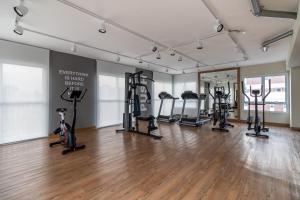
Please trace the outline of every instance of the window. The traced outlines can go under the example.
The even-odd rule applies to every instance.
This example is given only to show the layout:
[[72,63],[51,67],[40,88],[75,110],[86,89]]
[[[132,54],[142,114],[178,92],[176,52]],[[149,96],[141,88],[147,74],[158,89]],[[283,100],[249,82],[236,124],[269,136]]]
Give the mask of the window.
[[32,67],[8,64],[3,64],[0,68],[0,143],[7,143],[30,139],[48,136],[48,79],[47,69],[36,67]]
[[[182,108],[183,101],[181,97],[182,93],[186,91],[191,91],[197,93],[197,91],[196,82],[177,82],[176,84],[175,82],[174,89],[175,97],[177,97],[180,99],[176,101],[175,106],[175,107],[180,108]],[[198,104],[197,100],[190,100],[186,102],[186,108],[197,108]]]
[[98,98],[97,121],[97,125],[98,127],[102,127],[114,125],[122,123],[124,110],[125,92],[125,78],[116,76],[99,75],[98,78],[99,79],[98,86]]
[[[160,92],[166,92],[172,95],[172,83],[170,82],[161,82],[155,81],[154,84],[154,98],[153,96],[154,102],[154,114],[155,116],[158,115],[160,104],[161,101],[158,96]],[[164,103],[162,108],[161,115],[170,115],[172,104],[172,100],[164,100]]]
[[[247,95],[250,96],[250,84],[252,88],[252,89],[256,89],[261,90],[261,86],[265,88],[265,94],[269,92],[269,80],[271,80],[271,92],[265,101],[266,105],[265,106],[265,111],[274,112],[287,112],[287,84],[286,75],[276,75],[272,76],[268,76],[249,78],[244,78],[244,82],[245,90]],[[244,97],[244,110],[248,110],[248,106],[246,97]],[[250,110],[254,110],[255,105],[251,105]],[[254,97],[250,97],[251,102],[254,103]],[[259,103],[263,102],[262,101],[262,98],[258,98]],[[262,106],[258,106],[258,110],[262,110]]]

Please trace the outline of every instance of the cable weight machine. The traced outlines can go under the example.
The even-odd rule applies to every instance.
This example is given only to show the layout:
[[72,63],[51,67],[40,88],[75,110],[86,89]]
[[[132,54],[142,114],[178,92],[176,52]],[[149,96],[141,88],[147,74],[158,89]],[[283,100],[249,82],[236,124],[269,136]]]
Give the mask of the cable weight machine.
[[[146,104],[151,104],[151,95],[146,84],[141,82],[146,80],[149,81],[154,82],[153,79],[142,77],[143,70],[135,73],[125,73],[125,104],[123,118],[123,129],[116,130],[117,133],[124,132],[130,132],[147,136],[151,137],[155,139],[160,139],[163,137],[152,133],[158,129],[155,125],[155,117],[151,115],[147,116],[142,116],[140,97],[138,90],[146,92]],[[141,126],[140,122],[144,122],[147,124],[145,128],[146,132],[141,130],[142,126]],[[133,119],[135,119],[135,126],[133,126]]]

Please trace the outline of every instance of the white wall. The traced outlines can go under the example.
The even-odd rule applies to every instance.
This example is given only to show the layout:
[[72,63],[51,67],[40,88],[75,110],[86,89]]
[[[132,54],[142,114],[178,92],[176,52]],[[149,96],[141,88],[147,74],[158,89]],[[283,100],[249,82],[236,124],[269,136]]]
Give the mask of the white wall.
[[[244,77],[262,76],[267,75],[272,75],[288,73],[286,70],[286,63],[284,62],[278,62],[276,63],[266,64],[250,66],[242,67],[240,72],[241,74],[241,81],[242,81]],[[289,106],[286,113],[265,112],[266,121],[268,122],[279,123],[284,123],[288,124],[290,123],[290,119]],[[243,95],[241,92],[241,105],[241,119],[246,121],[247,117],[247,111],[243,111]]]
[[290,122],[290,126],[294,128],[300,128],[300,94],[299,90],[300,82],[300,67],[292,67],[290,71],[291,76],[290,79],[290,83],[291,87],[290,91],[291,95],[290,94],[291,104],[291,113],[290,118],[291,118]]

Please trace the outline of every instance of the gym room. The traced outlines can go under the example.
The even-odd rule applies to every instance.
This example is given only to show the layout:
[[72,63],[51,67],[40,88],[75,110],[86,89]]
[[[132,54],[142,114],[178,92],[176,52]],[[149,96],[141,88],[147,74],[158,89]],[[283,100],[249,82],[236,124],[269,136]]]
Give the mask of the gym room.
[[201,200],[300,200],[300,94],[299,90],[300,82],[300,18],[297,14],[300,7],[299,0],[123,0],[1,0],[0,5],[0,200]]

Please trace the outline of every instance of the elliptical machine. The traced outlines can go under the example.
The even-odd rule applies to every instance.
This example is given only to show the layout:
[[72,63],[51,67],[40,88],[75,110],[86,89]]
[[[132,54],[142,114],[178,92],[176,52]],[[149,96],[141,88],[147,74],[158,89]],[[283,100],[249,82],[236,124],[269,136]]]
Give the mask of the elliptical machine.
[[[73,104],[73,118],[71,127],[65,123],[64,117],[66,109],[62,108],[56,110],[59,112],[61,117],[60,126],[61,127],[57,128],[55,132],[59,131],[60,135],[60,140],[56,142],[52,143],[49,144],[50,147],[57,144],[63,144],[65,148],[62,152],[63,155],[67,154],[67,153],[79,150],[85,148],[85,145],[78,145],[76,142],[75,129],[77,114],[77,103],[81,102],[85,95],[87,91],[87,89],[86,88],[82,94],[82,90],[75,90],[71,91],[68,87],[65,90],[60,96],[62,100],[69,102]],[[70,92],[68,96],[70,97],[66,98],[65,95],[68,92]]]
[[216,126],[216,125],[219,120],[219,127],[214,127],[211,129],[214,131],[229,132],[229,130],[225,128],[229,127],[233,128],[235,126],[231,124],[229,124],[227,119],[229,114],[230,104],[228,101],[230,96],[230,84],[228,81],[228,93],[225,93],[225,88],[224,86],[220,87],[214,87],[214,94],[211,93],[210,88],[210,84],[208,84],[208,90],[210,95],[213,99],[214,100],[213,107],[213,125]]
[[[254,99],[254,104],[250,101],[250,97],[246,94],[244,87],[244,83],[242,80],[242,91],[243,95],[247,98],[248,102],[248,116],[247,120],[248,126],[248,130],[254,130],[255,133],[246,133],[247,136],[256,137],[267,139],[269,138],[269,136],[264,134],[261,134],[261,130],[263,132],[269,132],[269,128],[265,128],[265,100],[271,92],[271,81],[269,78],[268,86],[269,84],[269,89],[267,94],[265,94],[265,90],[263,85],[261,85],[261,90],[255,89],[257,90],[252,90],[252,88],[250,85],[250,96],[255,98]],[[262,125],[258,114],[258,105],[262,105],[263,118],[262,123]],[[252,127],[253,119],[251,115],[250,106],[253,105],[255,106],[255,108],[254,127]],[[260,96],[262,99],[262,103],[258,103],[258,99]]]

